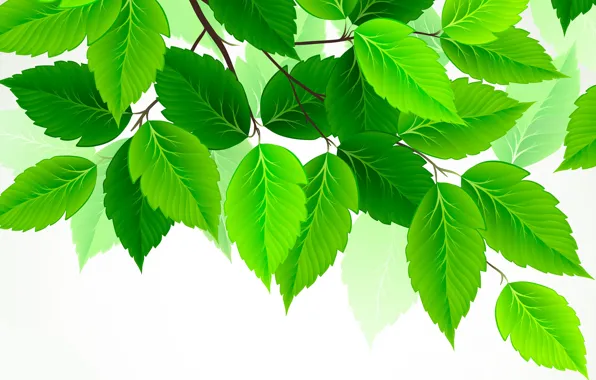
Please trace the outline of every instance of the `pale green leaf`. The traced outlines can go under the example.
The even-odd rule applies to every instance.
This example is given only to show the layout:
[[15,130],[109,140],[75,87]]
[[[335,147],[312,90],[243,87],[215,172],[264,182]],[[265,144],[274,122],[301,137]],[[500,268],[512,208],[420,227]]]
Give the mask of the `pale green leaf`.
[[586,169],[596,167],[596,86],[593,86],[583,95],[576,102],[577,108],[571,116],[571,120],[568,127],[568,133],[565,139],[565,144],[566,148],[564,161],[561,165],[558,170],[578,169],[581,168]]
[[354,224],[342,263],[342,278],[347,287],[349,301],[353,312],[370,345],[383,329],[392,324],[413,305],[417,298],[408,277],[405,251],[407,239],[407,229],[394,224],[388,225],[379,223],[366,214],[361,214]]
[[455,332],[461,321],[467,314],[481,284],[481,272],[486,271],[485,244],[478,230],[484,228],[483,218],[475,204],[465,192],[456,186],[440,182],[428,192],[417,210],[408,233],[408,241],[406,253],[409,264],[408,270],[413,289],[419,293],[423,306],[433,321],[446,336],[454,347]]
[[355,7],[359,0],[297,0],[298,4],[309,13],[319,18],[329,20],[338,20],[345,19]]
[[499,162],[484,162],[468,170],[462,177],[462,187],[473,199],[483,214],[487,229],[481,231],[488,245],[494,250],[501,253],[506,259],[522,267],[530,266],[545,273],[576,275],[586,277],[591,277],[582,267],[577,252],[577,243],[571,235],[572,231],[565,214],[557,208],[558,200],[537,183],[523,179],[530,173],[511,164]]
[[87,202],[92,193],[96,183],[97,168],[94,163],[84,158],[72,156],[59,156],[41,161],[17,176],[13,184],[6,189],[0,196],[0,228],[18,231],[27,231],[33,229],[38,231],[56,223],[65,215],[68,220]]
[[496,90],[491,86],[477,82],[469,83],[467,78],[461,78],[452,82],[452,86],[455,96],[455,103],[460,117],[464,120],[465,124],[456,124],[422,119],[412,114],[402,114],[399,121],[399,133],[401,138],[411,146],[416,149],[432,156],[444,159],[461,159],[471,155],[475,155],[490,148],[492,142],[505,135],[529,107],[532,103],[521,103],[508,97],[506,93]]
[[442,121],[460,123],[454,103],[453,94],[445,69],[438,61],[439,56],[420,39],[410,36],[414,29],[399,22],[386,19],[376,19],[367,22],[359,27],[355,32],[354,43],[355,53],[359,66],[367,80],[381,97],[386,98],[390,104],[403,112],[410,112],[422,117]]
[[352,22],[359,25],[373,19],[384,18],[396,20],[405,23],[417,19],[421,15],[423,11],[433,6],[434,0],[358,0],[358,3],[350,15]]
[[[420,17],[415,20],[411,21],[408,25],[418,32],[433,34],[441,31],[442,26],[440,17],[436,11],[431,7],[424,12]],[[439,38],[422,34],[415,34],[414,36],[426,42],[429,47],[436,51],[439,55],[439,62],[444,66],[450,62],[443,51]]]
[[287,312],[294,297],[298,295],[303,289],[312,286],[318,277],[323,275],[334,263],[338,251],[344,251],[348,241],[348,235],[352,227],[350,211],[358,212],[358,191],[354,175],[346,163],[334,155],[327,153],[311,160],[304,168],[309,182],[305,187],[307,215],[306,220],[302,223],[300,236],[291,250],[286,260],[280,265],[275,273],[276,281],[280,286],[280,292],[284,298],[284,302]]
[[289,251],[295,244],[301,230],[301,223],[307,218],[306,197],[302,187],[307,181],[304,170],[299,160],[289,151],[279,146],[267,144],[261,144],[256,147],[243,159],[230,182],[224,207],[227,218],[226,223],[231,241],[236,243],[240,256],[269,289],[272,275],[283,261],[288,257]]
[[537,364],[541,366],[563,370],[567,369],[579,372],[588,378],[585,343],[584,338],[579,328],[580,322],[575,312],[568,304],[567,300],[551,289],[541,285],[527,282],[515,282],[507,285],[503,290],[497,301],[495,314],[497,325],[503,340],[510,338],[512,345],[526,361],[532,360]]
[[149,121],[142,126],[133,138],[130,146],[128,163],[133,182],[140,180],[140,188],[152,209],[160,209],[165,216],[177,222],[181,222],[191,228],[196,227],[208,231],[214,236],[218,236],[218,228],[221,211],[221,198],[218,186],[220,176],[207,148],[192,134],[167,122]]

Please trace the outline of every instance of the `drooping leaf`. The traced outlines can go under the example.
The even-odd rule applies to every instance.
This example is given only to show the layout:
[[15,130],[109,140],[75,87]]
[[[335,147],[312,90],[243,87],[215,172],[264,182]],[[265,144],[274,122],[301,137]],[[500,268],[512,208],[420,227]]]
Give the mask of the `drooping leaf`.
[[580,92],[580,73],[574,49],[554,62],[561,72],[569,77],[545,82],[526,85],[511,84],[506,90],[512,98],[525,102],[536,102],[518,121],[515,127],[509,131],[507,135],[493,143],[493,149],[499,159],[523,167],[536,163],[556,152],[561,148],[565,137],[565,127],[574,108],[574,104]]
[[334,262],[338,251],[344,251],[348,241],[348,235],[352,226],[350,211],[358,212],[358,191],[355,178],[351,170],[346,163],[334,155],[327,153],[311,160],[304,168],[309,182],[305,187],[307,215],[306,220],[302,223],[300,235],[285,261],[280,265],[275,273],[276,281],[280,286],[280,292],[284,298],[284,302],[287,312],[294,297],[298,295],[303,289],[312,286],[318,277],[323,275]]
[[504,31],[517,24],[521,19],[520,15],[527,7],[529,0],[447,0],[443,8],[442,20],[444,32],[448,34],[453,40],[466,44],[483,44],[495,41],[497,37],[495,33]]
[[[436,11],[431,7],[425,11],[420,17],[415,20],[411,21],[408,25],[418,32],[430,34],[434,34],[441,31],[442,26],[440,17]],[[449,60],[444,53],[440,42],[440,38],[422,34],[415,34],[414,36],[426,42],[429,47],[439,54],[439,61],[444,67],[449,61]]]
[[272,275],[287,257],[290,249],[294,246],[301,230],[301,224],[307,217],[305,193],[302,187],[307,181],[304,170],[299,160],[289,151],[279,146],[267,144],[261,144],[256,147],[243,159],[230,182],[224,207],[227,218],[226,223],[231,241],[236,243],[241,257],[269,289]]
[[89,71],[87,65],[83,65],[73,62],[56,62],[54,66],[40,66],[27,70],[10,78],[2,80],[0,84],[7,86],[17,98],[17,102],[26,112],[36,125],[46,129],[46,135],[68,141],[79,139],[77,145],[85,147],[102,145],[118,137],[130,120],[132,115],[130,109],[125,112],[119,126],[111,114],[96,88],[93,76]]
[[360,68],[366,79],[380,96],[387,99],[390,104],[403,112],[410,112],[425,118],[442,121],[460,123],[461,119],[457,116],[449,80],[446,74],[445,69],[438,61],[439,56],[420,39],[410,36],[414,29],[396,21],[385,19],[376,19],[367,22],[359,27],[355,33],[354,42],[355,54]]
[[[261,114],[264,125],[273,132],[282,136],[297,139],[313,140],[322,137],[313,125],[306,120],[302,107],[320,130],[326,135],[331,134],[326,113],[324,102],[294,83],[291,84],[285,74],[280,71],[272,78],[264,89],[261,104]],[[322,60],[319,56],[315,56],[306,61],[298,63],[291,72],[292,76],[318,94],[324,94],[336,61],[333,56]],[[298,95],[299,104],[293,91]]]
[[557,208],[558,200],[537,183],[523,179],[530,173],[511,164],[499,162],[484,162],[468,170],[462,177],[462,187],[473,199],[483,214],[487,229],[481,231],[488,245],[494,250],[501,253],[506,259],[522,267],[530,266],[545,273],[576,275],[586,277],[591,277],[582,267],[577,252],[577,243],[571,235],[572,231],[565,214]]
[[476,205],[465,192],[456,186],[445,183],[439,183],[428,192],[417,210],[408,233],[408,241],[406,253],[409,264],[408,271],[413,287],[420,295],[423,306],[433,321],[446,336],[454,347],[455,332],[462,318],[466,316],[481,284],[481,272],[486,271],[485,244],[478,230],[484,228],[484,221]]
[[[81,271],[88,260],[101,253],[104,253],[108,251],[119,242],[112,224],[107,218],[104,203],[103,183],[106,176],[106,171],[112,159],[122,145],[125,140],[119,140],[109,145],[105,148],[101,150],[95,155],[94,160],[97,166],[97,179],[95,187],[91,196],[85,205],[75,214],[71,220],[71,226],[73,242],[75,245]],[[123,193],[118,196],[127,196]]]
[[242,86],[231,71],[225,69],[222,63],[207,55],[201,56],[189,50],[171,47],[166,54],[164,70],[158,73],[155,87],[159,101],[165,108],[163,114],[166,118],[177,126],[183,128],[197,136],[202,143],[210,149],[225,149],[236,145],[247,138],[251,121],[248,100]]
[[573,113],[567,129],[568,133],[565,139],[565,144],[566,148],[564,161],[558,169],[559,170],[580,169],[578,168],[588,169],[596,166],[596,86],[593,86],[583,95],[576,101],[577,109]]
[[353,312],[370,345],[384,328],[392,324],[413,305],[417,298],[408,277],[405,251],[407,239],[407,229],[394,224],[386,225],[379,223],[366,214],[362,214],[357,219],[350,234],[348,243],[342,263],[342,278],[347,287],[349,301]]
[[343,141],[338,150],[338,156],[344,160],[352,169],[356,176],[359,192],[359,207],[361,211],[366,212],[374,219],[386,224],[395,223],[403,226],[409,227],[417,207],[424,196],[433,184],[430,173],[424,168],[425,161],[406,147],[396,146],[397,137],[382,132],[363,132]]
[[533,83],[565,77],[554,66],[550,57],[545,52],[543,47],[535,40],[529,37],[529,33],[521,29],[511,28],[503,32],[496,33],[498,40],[482,45],[467,45],[448,38],[442,38],[441,43],[446,54],[452,62],[458,69],[476,79],[498,84],[505,85],[512,83]]
[[69,8],[61,7],[60,0],[47,1],[43,2],[38,0],[8,0],[0,5],[0,52],[15,52],[16,54],[36,56],[47,53],[50,58],[74,49],[80,45],[87,35],[89,45],[93,43],[107,31],[115,21],[121,8],[122,0],[98,0],[90,4],[80,7]]
[[580,322],[575,312],[568,304],[567,300],[551,289],[544,286],[528,282],[515,282],[507,285],[503,290],[496,304],[496,322],[503,340],[510,338],[512,345],[526,361],[532,360],[537,364],[541,366],[563,370],[567,369],[579,372],[588,378],[586,362],[586,351],[584,338],[579,328]]
[[166,122],[156,121],[149,121],[142,126],[133,138],[130,146],[128,163],[133,182],[140,180],[141,193],[146,197],[148,205],[154,210],[159,208],[164,215],[176,222],[181,222],[191,228],[196,227],[208,231],[214,236],[218,236],[218,228],[221,211],[218,183],[220,177],[217,168],[206,147],[193,135],[181,128]]
[[38,231],[56,223],[66,214],[66,219],[71,218],[88,200],[96,184],[97,168],[94,163],[84,158],[72,156],[59,156],[41,161],[35,166],[28,169],[16,177],[14,183],[5,190],[0,196],[0,228],[18,231],[27,231],[33,229]]
[[353,49],[350,49],[338,60],[327,85],[325,102],[331,134],[344,139],[356,133],[368,131],[380,131],[395,134],[397,133],[397,124],[400,112],[393,107],[384,99],[380,97],[365,79],[355,58]]
[[112,160],[108,168],[102,192],[105,196],[104,200],[107,217],[113,224],[113,229],[123,245],[142,271],[145,258],[153,248],[159,245],[163,237],[167,235],[173,222],[164,216],[161,210],[152,208],[147,198],[143,195],[141,187],[142,180],[133,182],[129,162],[129,156],[132,140],[128,139],[120,148]]
[[209,4],[214,13],[216,18],[237,41],[246,41],[257,48],[270,52],[298,59],[294,46],[294,36],[297,30],[295,21],[296,13],[293,0],[210,0]]
[[341,20],[347,18],[357,4],[358,0],[297,0],[298,4],[304,9],[316,17],[328,20]]
[[456,124],[422,119],[412,114],[402,114],[399,121],[399,133],[401,138],[411,146],[416,149],[432,156],[444,159],[460,159],[477,154],[490,148],[492,142],[503,136],[514,126],[516,122],[531,105],[531,103],[521,103],[508,97],[506,93],[495,89],[491,86],[476,82],[469,83],[467,78],[461,78],[452,82],[452,86],[455,96],[455,103],[460,117],[464,120],[465,124]]
[[560,20],[562,27],[564,32],[566,32],[571,22],[576,19],[579,15],[588,13],[595,4],[594,0],[552,0],[552,4],[553,8],[557,11],[557,15]]
[[433,6],[434,0],[418,0],[414,1],[410,0],[359,0],[350,17],[353,23],[359,25],[373,19],[384,18],[393,19],[405,23],[417,19],[421,15],[423,11]]
[[125,0],[117,20],[103,37],[98,41],[90,46],[87,55],[89,63],[89,68],[94,74],[98,90],[118,123],[126,109],[133,103],[137,102],[144,93],[156,79],[157,71],[162,69],[164,64],[165,44],[161,35],[169,36],[169,26],[162,8],[156,0]]

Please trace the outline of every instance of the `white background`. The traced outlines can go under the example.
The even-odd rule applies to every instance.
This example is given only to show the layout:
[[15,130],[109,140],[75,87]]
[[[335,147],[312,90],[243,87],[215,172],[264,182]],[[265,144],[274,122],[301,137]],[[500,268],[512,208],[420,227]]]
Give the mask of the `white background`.
[[[275,285],[270,294],[234,252],[231,263],[198,231],[177,225],[147,259],[143,276],[123,248],[116,248],[91,260],[83,271],[79,270],[68,222],[62,222],[39,233],[0,232],[0,380],[46,380],[279,379],[450,379],[467,380],[490,379],[580,379],[582,375],[541,368],[526,362],[499,336],[494,319],[494,305],[500,291],[499,276],[491,270],[483,276],[483,286],[457,333],[455,352],[418,303],[396,323],[381,333],[371,348],[350,311],[346,289],[341,280],[341,254],[333,268],[311,288],[296,299],[287,317]],[[588,272],[596,275],[596,171],[553,173],[563,157],[560,153],[531,168],[532,178],[542,184],[561,201],[560,208],[568,215],[580,248],[579,254]],[[589,371],[596,372],[596,282],[580,278],[547,276],[530,269],[519,269],[490,251],[489,259],[506,272],[510,280],[535,281],[554,288],[568,300],[580,317],[588,351]],[[49,60],[1,55],[0,72],[2,78]],[[303,161],[324,151],[324,143],[289,142],[267,135],[264,140],[291,145]],[[475,163],[495,157],[489,152],[461,163],[447,163],[449,167],[462,171]],[[0,108],[12,108],[16,105],[10,93],[2,88]],[[7,187],[14,177],[10,171],[0,168],[0,189]],[[80,49],[61,58],[84,61],[84,50]],[[596,81],[589,73],[584,72],[582,90]],[[153,98],[151,94],[144,98],[145,103]]]

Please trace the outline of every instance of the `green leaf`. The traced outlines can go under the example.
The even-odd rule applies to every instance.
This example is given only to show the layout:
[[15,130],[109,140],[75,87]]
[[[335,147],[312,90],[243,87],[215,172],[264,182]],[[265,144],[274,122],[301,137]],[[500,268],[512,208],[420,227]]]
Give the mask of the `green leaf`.
[[200,141],[210,149],[225,149],[236,145],[247,138],[251,121],[249,105],[246,95],[241,85],[232,72],[224,68],[222,63],[207,55],[201,56],[189,50],[171,47],[166,54],[164,70],[158,73],[155,88],[158,96],[158,100],[165,108],[163,115],[174,124],[185,129],[198,137]]
[[458,69],[476,79],[498,84],[505,85],[512,83],[533,83],[565,77],[554,66],[550,57],[545,52],[543,47],[535,40],[529,37],[529,32],[519,29],[511,28],[504,32],[496,33],[498,40],[482,45],[467,45],[448,38],[441,38],[443,48],[447,56]]
[[562,27],[564,32],[566,32],[572,20],[574,20],[582,14],[587,14],[595,3],[594,0],[552,0],[552,4],[553,8],[557,11],[557,15],[560,20]]
[[128,250],[130,255],[135,261],[141,271],[146,257],[153,248],[159,245],[163,237],[167,235],[173,222],[164,216],[161,210],[152,208],[147,198],[142,193],[142,181],[133,181],[130,174],[132,166],[128,164],[132,140],[129,139],[118,151],[108,167],[105,181],[103,185],[103,193],[105,193],[105,210],[108,218],[112,221],[115,232],[124,247]]
[[98,0],[82,7],[70,8],[61,7],[60,0],[42,2],[38,0],[8,0],[0,5],[0,52],[14,52],[20,55],[29,55],[36,56],[47,53],[50,58],[74,49],[80,45],[87,35],[89,45],[105,34],[116,20],[123,0]]
[[[261,104],[261,114],[264,125],[273,132],[282,136],[296,139],[313,140],[322,136],[306,119],[303,111],[294,94],[295,90],[302,106],[317,126],[325,135],[329,135],[330,131],[324,102],[314,96],[295,83],[291,83],[284,73],[279,71],[270,81],[264,89]],[[292,76],[316,93],[325,93],[329,79],[337,61],[333,56],[322,60],[319,56],[315,56],[306,61],[298,63],[291,72]]]
[[219,188],[222,199],[222,212],[220,216],[217,240],[205,231],[205,235],[225,254],[227,258],[231,260],[232,243],[230,240],[225,224],[226,219],[223,207],[226,197],[226,193],[232,176],[242,160],[253,147],[247,140],[233,147],[225,150],[211,151],[211,157],[215,162],[220,174]]
[[358,3],[350,16],[353,23],[359,25],[373,19],[384,18],[393,19],[401,22],[406,23],[419,18],[423,11],[433,6],[434,0],[418,0],[414,1],[410,0],[358,0]]
[[94,73],[98,90],[118,123],[126,109],[133,103],[137,102],[143,94],[156,79],[157,71],[162,69],[164,64],[165,44],[161,35],[169,36],[169,26],[163,10],[156,0],[126,0],[115,23],[105,35],[90,47],[87,54],[90,71]]
[[397,122],[399,118],[399,111],[393,107],[376,93],[373,88],[365,79],[358,65],[354,55],[354,50],[350,49],[340,58],[331,74],[326,91],[325,104],[331,133],[343,139],[360,132],[371,131],[381,131],[397,135]]
[[256,116],[260,116],[261,98],[265,87],[273,76],[278,70],[261,51],[249,44],[246,44],[244,61],[239,56],[235,63],[235,67],[239,80],[243,86],[248,97],[250,107]]
[[384,328],[396,322],[400,315],[408,311],[417,299],[408,277],[405,250],[407,238],[407,229],[397,225],[384,225],[372,219],[367,214],[361,214],[354,224],[342,263],[342,278],[347,287],[350,306],[368,341],[372,345],[374,339]]
[[586,169],[596,167],[596,86],[593,86],[583,95],[576,102],[577,108],[571,116],[571,120],[568,127],[568,133],[565,139],[565,144],[566,148],[564,161],[558,169],[558,171],[562,170],[577,169],[581,168]]
[[[297,17],[296,22],[297,26],[296,41],[306,41],[325,40],[327,36],[326,21],[315,17],[303,10],[300,6],[296,6]],[[304,45],[296,46],[295,48],[299,56],[304,60],[307,58],[317,55],[321,55],[325,48],[325,44],[313,44],[311,45]],[[271,61],[267,64],[271,67]],[[286,59],[286,61],[291,61],[291,59]],[[348,2],[353,0],[344,0]],[[263,56],[262,52],[260,55]]]
[[71,156],[58,156],[40,162],[17,176],[13,184],[0,195],[0,228],[18,231],[27,231],[33,229],[38,231],[56,223],[66,214],[66,219],[70,218],[87,202],[96,184],[97,168],[94,163],[84,158]]
[[420,295],[423,306],[433,321],[446,336],[454,347],[455,332],[461,321],[467,314],[481,284],[481,272],[486,271],[485,244],[478,230],[484,228],[483,218],[476,206],[467,194],[456,186],[445,183],[439,183],[428,192],[417,210],[408,233],[408,241],[406,253],[409,264],[408,272],[412,282],[412,286]]
[[445,69],[438,61],[439,56],[422,41],[417,38],[408,36],[413,32],[412,28],[398,22],[385,19],[375,19],[362,25],[356,30],[354,40],[355,54],[359,65],[366,79],[380,96],[387,99],[391,105],[404,112],[411,112],[422,117],[435,120],[459,123],[461,119],[457,116],[449,80],[446,74]]
[[529,0],[447,0],[443,8],[442,23],[443,21],[443,31],[456,41],[466,44],[483,44],[495,41],[497,38],[496,33],[504,31],[517,24],[521,19],[520,15],[527,7]]
[[296,22],[296,13],[293,0],[210,0],[209,4],[214,13],[216,18],[237,41],[246,41],[257,48],[271,53],[275,53],[298,59],[294,46],[294,35],[297,31]]
[[[111,144],[97,153],[94,158],[98,171],[96,184],[91,196],[87,202],[73,217],[71,221],[71,226],[73,241],[75,245],[81,271],[88,260],[101,253],[107,252],[115,245],[119,242],[113,227],[106,215],[104,204],[103,183],[106,176],[106,171],[112,158],[120,148],[125,140],[120,140]],[[122,193],[118,196],[126,196],[127,194]]]
[[348,235],[352,227],[350,211],[358,212],[358,190],[354,176],[349,167],[340,159],[334,155],[327,153],[313,159],[304,167],[308,180],[305,190],[306,198],[307,218],[302,224],[299,238],[286,259],[278,268],[275,275],[287,312],[294,297],[298,295],[303,289],[312,286],[318,277],[323,275],[334,262],[338,251],[344,251],[348,241]]
[[433,184],[430,173],[424,167],[426,161],[406,147],[396,146],[397,137],[379,132],[363,132],[343,141],[338,150],[338,156],[344,160],[352,169],[356,175],[359,191],[359,207],[361,211],[366,212],[374,219],[386,224],[395,223],[403,226],[409,227],[417,207],[424,196]]
[[536,102],[518,121],[516,127],[510,130],[506,136],[493,143],[493,149],[499,159],[523,167],[536,163],[556,152],[561,148],[565,137],[565,128],[568,123],[569,115],[574,111],[574,103],[580,93],[580,72],[574,48],[567,54],[557,59],[555,63],[562,73],[570,77],[545,82],[527,85],[512,84],[506,90],[512,98],[526,102]]
[[[441,19],[437,12],[431,7],[424,12],[422,16],[408,24],[410,26],[415,30],[419,32],[431,34],[439,32],[442,28]],[[444,67],[449,61],[449,60],[444,53],[440,42],[440,38],[421,34],[415,34],[414,36],[426,42],[429,47],[439,54],[439,61]]]
[[301,232],[301,223],[307,218],[306,198],[302,185],[306,184],[307,178],[300,161],[289,151],[279,146],[267,144],[261,144],[256,147],[243,159],[230,182],[224,207],[227,218],[226,223],[231,241],[236,243],[241,257],[269,289],[272,275],[286,258]]
[[339,20],[346,19],[359,0],[297,0],[298,4],[309,13],[319,18],[329,20]]
[[76,145],[84,147],[102,145],[113,140],[119,136],[130,120],[132,115],[130,109],[123,115],[123,119],[119,126],[105,104],[96,88],[93,76],[89,71],[87,65],[83,65],[73,62],[56,62],[54,66],[40,66],[27,70],[10,78],[2,80],[0,84],[7,86],[17,98],[18,104],[26,111],[28,116],[39,126],[46,129],[45,133],[49,136],[68,141],[80,139]]
[[588,378],[588,374],[585,357],[586,353],[584,338],[579,328],[580,322],[575,312],[568,304],[567,300],[551,289],[544,286],[528,282],[515,282],[507,285],[499,296],[496,306],[496,322],[501,335],[504,341],[509,337],[513,346],[527,362],[532,359],[537,365],[562,370],[568,369],[579,372]]
[[155,210],[159,208],[165,216],[177,222],[181,222],[191,228],[196,227],[208,231],[214,236],[218,236],[218,228],[221,211],[221,198],[217,182],[220,177],[216,166],[207,149],[194,135],[170,123],[158,121],[149,121],[142,126],[133,138],[130,146],[128,163],[133,182],[140,178],[140,188],[150,207]]
[[591,277],[582,267],[576,251],[577,245],[566,217],[557,207],[558,200],[537,183],[523,179],[530,173],[511,164],[499,162],[484,162],[468,170],[462,177],[462,187],[474,200],[483,214],[487,228],[481,232],[489,246],[494,250],[501,253],[506,259],[522,267],[530,266],[545,273],[576,275],[587,277]]
[[469,83],[467,78],[461,78],[452,82],[452,86],[455,96],[455,103],[460,116],[466,124],[456,124],[422,119],[412,114],[402,114],[399,121],[399,132],[402,139],[414,148],[435,157],[446,159],[461,159],[471,155],[475,155],[490,148],[492,142],[503,136],[514,126],[516,122],[531,105],[531,103],[521,103],[508,97],[506,93],[495,89],[491,86],[477,82]]
[[28,118],[22,110],[0,111],[0,120],[2,120],[0,127],[0,165],[12,169],[15,173],[19,173],[47,157],[76,155],[92,159],[95,153],[94,149],[90,148],[79,148],[74,143],[51,138],[44,134],[42,129],[33,125],[32,121]]

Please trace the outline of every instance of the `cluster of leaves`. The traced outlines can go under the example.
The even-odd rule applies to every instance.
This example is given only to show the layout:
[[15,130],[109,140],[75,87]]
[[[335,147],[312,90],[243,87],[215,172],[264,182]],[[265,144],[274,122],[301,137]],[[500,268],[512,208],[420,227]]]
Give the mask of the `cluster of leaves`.
[[[170,0],[8,0],[0,6],[0,52],[55,57],[86,42],[88,63],[63,62],[33,68],[0,82],[11,90],[28,117],[50,137],[75,142],[82,153],[53,155],[24,170],[0,196],[0,228],[18,231],[42,230],[64,217],[81,226],[75,236],[82,266],[91,254],[112,246],[93,239],[95,229],[109,228],[142,270],[146,255],[163,240],[175,222],[203,230],[229,255],[233,243],[242,258],[268,288],[275,277],[287,308],[301,291],[309,287],[333,265],[338,252],[346,251],[354,213],[365,213],[373,224],[408,228],[405,252],[411,284],[429,315],[453,346],[457,327],[468,312],[481,284],[481,274],[491,265],[485,257],[486,245],[513,263],[547,273],[591,278],[582,266],[566,215],[557,206],[559,202],[522,169],[556,151],[562,145],[544,129],[545,117],[555,124],[556,135],[564,135],[568,116],[575,108],[567,127],[565,159],[558,170],[596,167],[596,86],[572,104],[579,92],[574,48],[555,62],[528,32],[516,27],[529,0],[446,0],[441,17],[433,11],[434,0],[296,0],[192,0],[178,13]],[[575,370],[587,376],[584,342],[575,313],[556,291],[529,282],[507,282],[496,304],[496,323],[501,334],[526,359],[546,367]],[[327,141],[327,151],[304,165],[290,150],[278,145],[261,143],[261,128],[291,139]],[[437,165],[432,158],[460,160],[492,148],[502,161],[482,162],[461,175]],[[573,20],[593,7],[591,0],[551,1],[565,31]],[[248,43],[244,60],[232,61],[223,32]],[[144,110],[134,113],[131,108],[153,84],[158,97]],[[167,48],[164,39],[170,35],[195,40],[191,49]],[[341,57],[321,57],[321,46],[327,43],[348,44]],[[340,38],[325,40],[324,26],[327,21],[346,26]],[[450,61],[465,75],[451,81],[444,66]],[[370,265],[366,257],[348,258],[346,269]],[[461,176],[460,186],[439,181],[439,174]],[[148,117],[156,104],[161,104],[166,122]],[[194,53],[198,45],[214,51],[214,57]],[[518,99],[522,87],[541,98]],[[130,138],[118,139],[130,123],[135,134]],[[509,85],[506,93],[490,84]],[[246,141],[254,136],[258,143],[253,147]],[[97,152],[89,148],[110,144]],[[183,20],[173,24],[168,16]],[[386,260],[384,270],[394,270]]]

